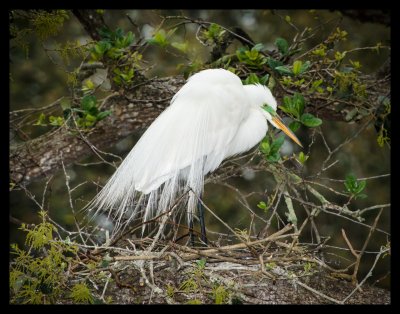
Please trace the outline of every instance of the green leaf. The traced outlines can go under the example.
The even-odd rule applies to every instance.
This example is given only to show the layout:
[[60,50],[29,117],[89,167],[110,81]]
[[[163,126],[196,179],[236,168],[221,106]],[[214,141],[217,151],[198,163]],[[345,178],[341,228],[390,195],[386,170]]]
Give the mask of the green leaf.
[[272,144],[270,144],[268,137],[264,138],[260,145],[260,149],[264,154],[265,159],[269,161],[270,162],[275,162],[279,161],[280,157],[279,150],[282,145],[284,141],[284,137],[283,135],[272,141]]
[[92,114],[87,114],[85,117],[86,121],[90,122],[94,122],[98,120],[97,119],[96,116],[90,115]]
[[278,160],[279,162],[280,156],[279,152],[275,152],[277,153],[269,154],[266,159],[270,162],[273,163],[277,162]]
[[335,54],[335,58],[337,61],[341,61],[345,56],[346,55],[346,51],[345,51],[342,53],[338,51],[336,51]]
[[313,54],[317,56],[322,57],[326,56],[326,50],[324,49],[328,48],[324,45],[320,45],[320,48],[318,49],[313,50],[312,53]]
[[311,89],[316,91],[320,93],[324,92],[322,91],[324,90],[320,87],[319,86],[323,83],[323,79],[321,79],[314,81],[312,84]]
[[121,39],[123,38],[124,34],[123,35],[123,31],[122,29],[118,27],[115,32],[114,34],[113,32],[114,37],[113,35],[114,39],[113,37],[114,40]]
[[88,88],[89,89],[94,89],[95,87],[94,83],[89,79],[87,79],[84,84],[84,86]]
[[81,108],[86,111],[89,111],[91,108],[96,107],[97,99],[95,96],[91,95],[87,95],[83,97],[81,101]]
[[196,261],[197,266],[202,269],[203,268],[205,267],[206,263],[206,259],[204,258],[201,259]]
[[366,181],[365,180],[363,181],[358,182],[358,184],[355,190],[355,193],[358,194],[364,189],[366,185]]
[[284,65],[282,64],[284,63],[273,58],[268,58],[267,61],[268,66],[272,69],[275,70],[276,67]]
[[104,26],[102,27],[98,30],[98,32],[102,39],[103,38],[109,38],[107,39],[111,38],[112,34],[112,32],[108,27]]
[[310,61],[306,61],[306,62],[302,64],[300,70],[300,74],[301,74],[308,70],[311,65]]
[[322,124],[322,120],[318,118],[317,118],[313,115],[308,113],[304,113],[301,117],[300,120],[305,126],[310,127],[316,127]]
[[288,46],[289,48],[288,42],[283,38],[277,38],[275,41],[275,45],[276,45],[279,51],[282,55],[286,55],[288,51]]
[[292,109],[290,108],[288,108],[284,106],[278,106],[279,109],[288,114],[293,115]]
[[308,70],[311,65],[310,61],[306,61],[305,63],[301,62],[303,61],[297,60],[293,63],[293,74],[296,76],[303,73]]
[[222,27],[219,25],[215,23],[212,23],[204,33],[205,37],[213,40],[218,38],[223,31]]
[[107,52],[106,55],[112,59],[118,59],[123,56],[124,52],[123,49],[115,47],[111,47]]
[[258,203],[257,206],[258,208],[263,209],[263,210],[267,208],[267,204],[264,202],[262,201]]
[[134,36],[132,32],[128,32],[126,36],[119,37],[115,42],[114,46],[117,48],[121,48],[122,49],[128,47],[132,44],[134,40]]
[[125,47],[126,47],[130,46],[133,42],[135,37],[134,38],[134,34],[130,31],[129,31],[126,36],[125,39],[124,44],[125,42]]
[[108,116],[113,112],[109,111],[102,111],[104,112],[100,112],[97,116],[97,120],[99,121],[102,120]]
[[87,128],[91,127],[96,123],[92,121],[85,121],[87,120],[83,121],[83,127],[87,127]]
[[292,121],[289,125],[288,127],[293,131],[291,132],[295,132],[300,128],[301,124],[300,122],[296,121]]
[[258,76],[254,73],[250,73],[248,77],[243,81],[244,85],[254,84],[256,83],[260,83]]
[[291,108],[292,106],[292,98],[289,96],[284,96],[283,101],[284,104],[286,108]]
[[[296,108],[296,104],[291,97],[287,96],[284,96],[283,101],[283,105],[278,107],[283,111],[297,118],[298,118],[298,109]],[[300,100],[295,100],[298,101]]]
[[94,116],[97,116],[98,112],[99,114],[99,109],[95,106],[91,108],[87,111],[85,111],[85,112]]
[[162,47],[164,47],[168,45],[169,43],[167,39],[167,35],[165,31],[166,30],[161,29],[157,32],[156,32],[152,38],[147,40],[150,44],[158,45]]
[[46,117],[44,113],[41,113],[36,123],[35,123],[32,125],[39,126],[47,126],[47,124],[45,122]]
[[240,47],[236,50],[236,54],[240,62],[241,61],[242,63],[243,59],[243,55],[244,56],[246,51],[248,50],[247,47]]
[[108,50],[112,47],[111,43],[107,41],[99,41],[94,47],[94,52],[101,56]]
[[249,60],[254,61],[258,58],[259,54],[259,52],[255,50],[250,50],[252,51],[246,51],[245,54]]
[[261,51],[264,47],[265,46],[261,43],[257,43],[259,44],[254,45],[252,49],[252,50]]
[[305,101],[303,95],[299,93],[296,92],[293,96],[292,99],[292,105],[294,109],[295,115],[298,118],[303,114],[305,105]]
[[309,157],[310,156],[306,155],[302,152],[300,152],[298,156],[298,159],[301,164],[304,164],[307,160]]
[[358,69],[362,67],[361,63],[358,61],[354,61],[350,60],[350,62],[356,70],[357,69]]
[[273,69],[282,75],[293,75],[293,73],[288,67],[284,66],[278,66]]
[[353,190],[356,183],[356,179],[354,175],[347,175],[344,184],[346,188],[347,192],[351,193]]
[[365,194],[361,194],[361,192],[365,189],[366,185],[366,181],[365,180],[361,181],[357,180],[355,176],[351,174],[346,176],[344,184],[346,189],[346,193],[352,195],[355,199],[360,198],[364,198],[368,196]]
[[57,126],[61,126],[63,124],[64,120],[62,117],[56,116],[50,116],[49,119],[50,125]]
[[270,145],[268,141],[264,141],[260,144],[260,148],[261,152],[262,152],[267,155],[268,155],[271,149]]
[[263,64],[267,63],[267,58],[266,58],[257,51],[255,50],[251,50],[253,51],[247,51],[243,54],[237,54],[239,59],[239,61],[243,62],[252,68],[257,68],[257,69],[261,68]]
[[285,137],[282,135],[275,139],[271,145],[271,149],[270,153],[273,154],[277,153],[282,145],[283,145]]
[[300,75],[301,68],[303,64],[302,61],[298,60],[296,60],[293,64],[293,73],[296,77],[299,73]]
[[174,43],[171,43],[171,46],[184,53],[186,53],[187,52],[189,47],[188,42],[180,43],[176,42],[172,42]]
[[267,85],[268,79],[269,79],[269,75],[267,72],[267,74],[260,78],[260,80],[259,80],[261,84],[266,85]]

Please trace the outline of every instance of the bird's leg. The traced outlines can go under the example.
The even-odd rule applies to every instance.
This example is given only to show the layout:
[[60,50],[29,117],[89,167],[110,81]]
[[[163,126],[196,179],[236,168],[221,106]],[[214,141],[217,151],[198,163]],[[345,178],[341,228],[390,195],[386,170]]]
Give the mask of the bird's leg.
[[207,245],[208,243],[206,235],[205,223],[204,218],[204,207],[203,207],[201,202],[199,200],[198,205],[199,219],[201,231],[201,240]]
[[190,213],[189,226],[189,233],[190,243],[193,248],[194,246],[194,242],[193,225],[193,215],[194,214]]

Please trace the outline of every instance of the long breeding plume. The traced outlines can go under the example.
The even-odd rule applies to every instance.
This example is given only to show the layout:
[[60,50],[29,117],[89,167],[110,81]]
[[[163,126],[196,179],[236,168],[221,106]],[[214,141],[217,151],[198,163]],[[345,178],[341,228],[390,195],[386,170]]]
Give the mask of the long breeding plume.
[[[243,85],[239,77],[225,69],[210,69],[199,72],[190,77],[187,82],[173,97],[170,105],[150,126],[100,192],[85,208],[95,216],[103,212],[108,214],[115,224],[113,235],[121,230],[141,212],[145,222],[168,209],[181,193],[188,193],[186,206],[188,221],[193,217],[198,197],[202,194],[205,174],[215,170],[224,159],[249,150],[262,140],[268,128],[267,119],[274,126],[281,129],[300,145],[296,136],[287,129],[275,113],[277,104],[269,89],[262,85]],[[272,113],[264,110],[262,105],[267,105],[272,109]]]

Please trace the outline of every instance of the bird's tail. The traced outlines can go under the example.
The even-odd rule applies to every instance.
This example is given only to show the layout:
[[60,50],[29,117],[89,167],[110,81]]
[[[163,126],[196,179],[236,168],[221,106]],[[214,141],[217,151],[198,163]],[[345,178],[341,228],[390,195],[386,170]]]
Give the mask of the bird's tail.
[[203,193],[204,176],[203,171],[206,158],[201,158],[187,167],[176,171],[157,188],[147,193],[136,190],[134,179],[129,170],[134,159],[129,154],[113,175],[95,197],[82,209],[89,218],[89,223],[94,224],[96,229],[107,229],[111,234],[112,238],[124,231],[127,226],[134,220],[141,217],[142,219],[142,236],[145,228],[153,218],[165,214],[171,217],[177,217],[180,211],[179,208],[185,208],[188,222],[192,220],[197,206],[198,198]]
[[[190,99],[182,99],[178,97],[151,125],[142,136],[100,192],[85,208],[93,216],[105,215],[115,224],[112,231],[114,235],[124,229],[130,222],[141,214],[145,223],[169,210],[177,212],[176,199],[180,200],[180,205],[186,209],[188,222],[193,217],[197,203],[197,198],[202,194],[205,174],[215,169],[222,161],[226,147],[226,142],[234,132],[230,132],[229,128],[218,129],[220,119],[211,114],[212,103],[197,103],[203,98]],[[219,133],[212,133],[216,128]]]

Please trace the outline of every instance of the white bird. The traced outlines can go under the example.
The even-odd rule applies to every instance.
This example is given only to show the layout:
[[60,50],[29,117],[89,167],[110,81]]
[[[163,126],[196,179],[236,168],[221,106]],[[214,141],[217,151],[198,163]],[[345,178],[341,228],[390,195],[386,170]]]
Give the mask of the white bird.
[[[301,147],[300,141],[282,122],[276,113],[277,102],[267,87],[259,84],[251,85],[243,85],[239,77],[231,72],[223,69],[207,69],[192,75],[181,89],[174,95],[168,108],[152,123],[103,188],[85,209],[95,210],[95,215],[106,211],[115,224],[114,234],[124,227],[142,211],[144,222],[169,209],[180,194],[187,192],[186,206],[189,225],[193,223],[192,219],[198,200],[202,194],[205,175],[217,169],[224,159],[248,151],[263,139],[268,129],[267,121],[284,132]],[[271,109],[267,111],[262,108],[266,105]],[[203,220],[202,233],[204,228]]]

